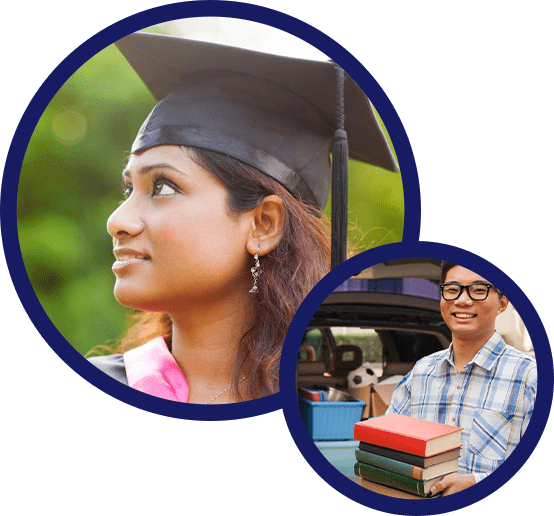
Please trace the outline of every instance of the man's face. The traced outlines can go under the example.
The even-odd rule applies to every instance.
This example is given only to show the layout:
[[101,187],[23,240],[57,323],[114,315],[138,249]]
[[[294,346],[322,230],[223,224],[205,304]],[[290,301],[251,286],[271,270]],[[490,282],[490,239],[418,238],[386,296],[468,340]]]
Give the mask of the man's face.
[[[507,308],[508,302],[505,296],[501,297],[492,287],[486,300],[476,301],[470,298],[465,288],[458,299],[451,301],[445,301],[441,296],[441,313],[444,320],[453,333],[453,339],[468,340],[482,345],[494,334],[496,317]],[[461,266],[455,266],[447,272],[444,284],[455,283],[461,285],[468,285],[474,283],[489,283],[484,278]]]

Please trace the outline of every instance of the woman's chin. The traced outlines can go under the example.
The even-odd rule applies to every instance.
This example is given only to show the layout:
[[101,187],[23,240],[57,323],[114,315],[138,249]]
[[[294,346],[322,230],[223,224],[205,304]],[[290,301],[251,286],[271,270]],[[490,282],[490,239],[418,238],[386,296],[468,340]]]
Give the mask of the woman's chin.
[[125,287],[116,283],[114,290],[114,295],[117,301],[122,305],[132,309],[144,311],[156,311],[144,296],[144,291]]

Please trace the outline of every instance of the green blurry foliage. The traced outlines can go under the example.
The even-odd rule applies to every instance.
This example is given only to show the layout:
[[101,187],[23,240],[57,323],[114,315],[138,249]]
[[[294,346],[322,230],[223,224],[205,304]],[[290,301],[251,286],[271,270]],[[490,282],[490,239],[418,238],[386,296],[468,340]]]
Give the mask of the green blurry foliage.
[[[116,48],[112,44],[83,65],[55,95],[37,124],[27,149],[21,173],[18,194],[18,225],[21,248],[27,272],[38,298],[49,317],[64,337],[82,354],[95,346],[120,337],[124,330],[126,309],[117,304],[112,294],[114,279],[110,268],[113,261],[111,240],[106,230],[106,220],[121,199],[120,180],[132,142],[140,126],[155,103],[152,96]],[[351,161],[349,210],[351,239],[357,251],[401,240],[403,224],[403,196],[401,175]]]
[[121,198],[119,183],[131,144],[141,123],[155,103],[153,98],[113,44],[84,64],[64,85],[53,98],[35,128],[24,159],[18,191],[18,227],[22,254],[30,280],[45,311],[63,336],[81,353],[121,335],[124,329],[125,310],[113,299],[113,285],[111,240],[106,230],[106,220]]
[[[404,209],[402,182],[400,173],[392,173],[374,166],[352,160],[349,161],[349,242],[353,249],[358,252],[378,246],[401,241],[403,232]],[[326,210],[330,217],[330,201]]]

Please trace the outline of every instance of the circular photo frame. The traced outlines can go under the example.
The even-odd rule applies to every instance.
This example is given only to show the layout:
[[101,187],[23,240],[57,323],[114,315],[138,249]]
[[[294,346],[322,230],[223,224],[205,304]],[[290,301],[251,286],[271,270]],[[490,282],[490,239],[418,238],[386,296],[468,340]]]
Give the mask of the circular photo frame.
[[[460,509],[477,502],[494,492],[510,479],[524,464],[535,448],[545,428],[551,408],[554,382],[552,353],[544,327],[533,305],[517,285],[501,270],[473,253],[448,245],[425,242],[410,244],[401,243],[388,245],[356,255],[333,270],[311,291],[295,315],[287,335],[281,362],[280,381],[284,414],[291,434],[298,448],[313,469],[330,485],[347,497],[370,508],[393,514],[440,514]],[[491,474],[470,488],[459,493],[426,501],[401,499],[375,493],[359,485],[341,472],[326,459],[314,443],[307,430],[299,408],[297,388],[297,362],[300,343],[317,310],[332,292],[347,280],[368,268],[392,260],[411,259],[416,257],[448,261],[478,272],[502,291],[523,320],[533,343],[537,360],[538,386],[535,408],[528,427],[520,442],[505,462]],[[351,475],[354,476],[353,461]]]
[[106,28],[86,41],[63,60],[44,82],[27,107],[16,130],[7,158],[5,168],[1,191],[2,238],[9,271],[18,295],[27,313],[40,334],[59,357],[82,377],[106,393],[124,402],[147,411],[171,417],[192,420],[222,420],[246,418],[281,409],[281,394],[274,394],[265,398],[238,404],[210,406],[176,403],[147,395],[129,388],[104,374],[82,357],[63,336],[46,314],[34,291],[26,271],[19,243],[17,223],[17,193],[20,171],[29,141],[40,117],[58,90],[84,63],[108,45],[129,34],[145,27],[176,19],[211,16],[237,18],[254,21],[280,29],[298,37],[322,51],[339,64],[358,84],[371,99],[384,122],[393,142],[402,171],[405,204],[404,241],[416,242],[419,237],[420,217],[420,197],[416,166],[410,144],[401,122],[393,106],[377,82],[355,57],[333,40],[307,23],[277,11],[254,5],[235,2],[183,2],[158,7],[132,15]]

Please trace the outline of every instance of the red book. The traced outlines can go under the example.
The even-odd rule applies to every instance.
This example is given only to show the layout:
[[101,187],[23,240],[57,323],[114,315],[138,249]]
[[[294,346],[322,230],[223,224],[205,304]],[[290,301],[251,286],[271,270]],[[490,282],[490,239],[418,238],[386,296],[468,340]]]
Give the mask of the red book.
[[419,419],[397,414],[388,414],[356,423],[354,429],[354,439],[365,442],[424,457],[429,457],[461,446],[461,436],[462,428]]

